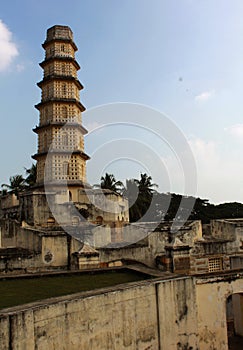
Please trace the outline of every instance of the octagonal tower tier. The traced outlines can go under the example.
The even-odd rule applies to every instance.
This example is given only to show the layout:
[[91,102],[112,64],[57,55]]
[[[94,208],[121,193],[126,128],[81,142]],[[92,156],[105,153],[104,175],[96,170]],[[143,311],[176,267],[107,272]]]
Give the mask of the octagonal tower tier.
[[82,125],[82,113],[86,109],[80,102],[80,90],[84,88],[77,78],[77,71],[81,68],[75,59],[75,53],[77,48],[73,40],[73,34],[70,28],[66,26],[55,25],[47,30],[47,38],[42,46],[45,50],[45,59],[40,65],[44,71],[43,80],[37,84],[42,89],[41,102],[35,106],[40,111],[39,124],[33,131],[38,134],[38,151],[33,157],[37,162],[37,185],[48,184],[60,184],[64,182],[71,186],[83,186],[86,182],[86,161],[90,157],[84,153],[84,135],[88,132]]

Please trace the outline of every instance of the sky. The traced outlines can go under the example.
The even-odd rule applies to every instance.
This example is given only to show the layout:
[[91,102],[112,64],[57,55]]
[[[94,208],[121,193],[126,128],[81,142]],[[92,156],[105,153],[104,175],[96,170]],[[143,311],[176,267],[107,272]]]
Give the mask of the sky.
[[[68,25],[74,33],[74,40],[79,49],[75,57],[80,65],[79,78],[84,86],[80,99],[87,109],[83,116],[83,124],[90,131],[85,140],[86,152],[93,156],[87,165],[88,181],[96,184],[105,172],[113,173],[117,179],[123,181],[127,178],[139,178],[141,172],[147,172],[159,186],[160,191],[182,193],[208,199],[213,203],[238,201],[243,203],[243,101],[242,96],[243,74],[243,2],[239,0],[79,0],[41,0],[10,0],[2,2],[0,12],[0,110],[1,126],[0,130],[1,162],[0,183],[7,183],[10,176],[21,173],[32,164],[31,155],[36,152],[37,139],[32,130],[38,123],[38,112],[34,107],[40,100],[40,90],[35,84],[42,79],[42,70],[38,65],[44,58],[44,51],[41,45],[45,39],[47,29],[55,24]],[[185,139],[193,158],[188,169],[181,146]],[[176,133],[167,133],[167,127]],[[159,117],[161,121],[160,126],[156,124]],[[127,107],[123,110],[121,102]],[[176,141],[174,135],[179,135]]]

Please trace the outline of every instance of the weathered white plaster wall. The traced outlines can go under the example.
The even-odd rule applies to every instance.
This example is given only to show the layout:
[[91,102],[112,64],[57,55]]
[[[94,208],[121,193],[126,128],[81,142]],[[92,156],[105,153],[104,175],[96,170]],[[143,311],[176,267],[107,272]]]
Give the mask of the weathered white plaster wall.
[[176,277],[165,280],[150,280],[94,291],[57,298],[44,302],[3,310],[0,314],[0,349],[25,350],[33,349],[37,350],[66,349],[118,350],[129,349],[146,350],[150,349],[161,350],[228,350],[226,319],[226,301],[229,295],[243,292],[243,274],[230,273],[226,275],[212,275],[197,277]]
[[[119,350],[128,349],[146,350],[151,349],[164,349],[177,350],[186,347],[194,350],[198,349],[197,344],[197,329],[194,286],[194,278],[179,278],[167,281],[147,281],[115,287],[109,289],[78,294],[71,297],[61,297],[40,305],[34,303],[27,307],[19,307],[4,310],[0,316],[1,327],[0,336],[0,350],[8,349],[10,345],[12,349],[25,350],[34,349],[38,350],[65,349]],[[190,293],[191,299],[187,298],[186,294],[181,294],[181,290],[186,293]]]
[[226,316],[226,301],[229,295],[236,293],[243,293],[243,282],[242,275],[240,279],[231,278],[229,274],[229,277],[216,277],[198,278],[197,281],[196,291],[197,295],[198,319],[199,345],[200,350],[227,350],[228,347]]

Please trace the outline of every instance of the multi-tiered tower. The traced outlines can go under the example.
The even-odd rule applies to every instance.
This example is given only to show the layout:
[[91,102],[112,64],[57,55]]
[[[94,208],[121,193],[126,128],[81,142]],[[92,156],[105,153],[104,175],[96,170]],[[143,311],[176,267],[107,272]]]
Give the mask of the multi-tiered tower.
[[86,181],[86,162],[89,158],[84,151],[84,134],[88,132],[82,125],[81,115],[85,108],[80,102],[80,90],[84,88],[77,78],[77,71],[81,68],[75,59],[75,54],[77,47],[73,40],[73,34],[70,28],[66,26],[55,25],[47,30],[47,38],[42,46],[45,50],[45,59],[40,65],[44,71],[43,80],[37,84],[42,90],[41,102],[35,106],[40,111],[39,125],[33,130],[38,136],[38,151],[33,157],[37,162],[37,185],[42,186],[43,184],[58,185],[67,184],[69,188],[83,187]]

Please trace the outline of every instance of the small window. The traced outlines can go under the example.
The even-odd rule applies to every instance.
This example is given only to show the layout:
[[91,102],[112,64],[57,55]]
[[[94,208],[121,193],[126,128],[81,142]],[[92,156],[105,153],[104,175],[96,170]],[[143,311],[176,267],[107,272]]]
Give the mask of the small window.
[[55,225],[55,219],[53,217],[49,217],[47,220],[47,224],[48,226],[52,226]]
[[66,95],[67,93],[67,87],[65,83],[62,85],[62,91],[63,95]]
[[230,257],[230,263],[231,269],[239,269],[243,268],[243,256],[233,256],[235,257]]
[[208,270],[209,272],[220,271],[222,270],[222,259],[220,258],[209,258],[208,261]]
[[64,148],[68,146],[68,135],[65,131],[62,135],[62,145]]
[[102,225],[103,223],[103,217],[101,216],[97,216],[96,219],[96,224],[98,225]]
[[72,219],[72,225],[74,226],[78,226],[79,225],[79,221],[80,221],[78,216],[73,216]]
[[61,51],[64,52],[65,52],[65,45],[61,45]]
[[62,108],[62,116],[65,118],[67,118],[68,112],[67,108],[68,107],[64,106]]
[[63,175],[65,175],[65,176],[70,174],[69,163],[68,162],[64,162],[63,165]]

